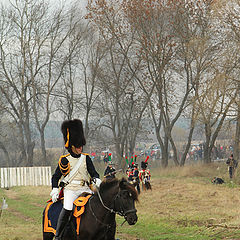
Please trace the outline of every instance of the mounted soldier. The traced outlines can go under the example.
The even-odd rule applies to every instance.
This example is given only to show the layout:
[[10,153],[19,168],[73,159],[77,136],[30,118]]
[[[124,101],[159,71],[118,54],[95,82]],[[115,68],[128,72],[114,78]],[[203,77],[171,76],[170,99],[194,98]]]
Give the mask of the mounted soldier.
[[55,240],[59,240],[62,239],[61,236],[65,226],[68,221],[73,209],[73,202],[84,192],[92,194],[92,190],[90,189],[89,184],[90,177],[93,179],[96,186],[99,187],[101,181],[97,172],[89,155],[83,152],[83,147],[86,143],[84,135],[82,122],[78,118],[73,120],[68,120],[63,122],[61,128],[65,144],[65,147],[69,153],[60,157],[56,170],[52,177],[52,189],[51,194],[53,203],[57,201],[59,197],[59,180],[62,178],[61,182],[64,186],[63,194],[64,193],[63,207],[60,213],[58,220],[56,229]]
[[132,164],[133,158],[132,156],[131,160],[129,164],[128,160],[126,156],[126,161],[128,165],[127,166],[127,170],[126,171],[128,182],[134,181],[133,180],[133,168]]
[[151,175],[150,170],[146,167],[148,166],[148,162],[149,156],[147,156],[146,160],[141,162],[141,171],[139,173],[139,177],[142,183],[142,188],[143,190],[150,189],[151,189],[151,186],[150,181]]
[[137,189],[139,195],[140,193],[140,188],[139,183],[140,185],[139,175],[138,164],[136,162],[137,155],[135,155],[135,161],[134,163],[133,156],[131,158],[131,162],[128,166],[127,174],[128,176],[128,182],[129,182],[135,186]]
[[107,163],[107,167],[104,172],[104,178],[108,179],[112,179],[115,178],[116,170],[114,166],[114,164],[111,159],[111,153],[109,153],[109,158]]
[[[133,184],[136,186],[138,194],[140,194],[140,181],[139,176],[138,163],[134,162],[132,163],[133,167]],[[135,154],[135,158],[136,160],[136,156]]]

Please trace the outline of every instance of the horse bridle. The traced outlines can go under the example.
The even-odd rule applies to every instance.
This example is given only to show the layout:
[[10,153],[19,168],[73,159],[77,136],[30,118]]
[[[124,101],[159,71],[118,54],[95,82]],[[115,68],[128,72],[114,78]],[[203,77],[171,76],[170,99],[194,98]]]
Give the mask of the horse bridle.
[[[135,208],[125,211],[124,212],[123,203],[124,202],[120,201],[120,211],[116,211],[112,208],[107,207],[103,202],[102,198],[98,189],[97,187],[96,189],[97,193],[101,203],[104,208],[112,213],[114,213],[124,217],[126,220],[127,214],[131,213],[135,213],[138,211]],[[89,199],[89,203],[90,209],[92,213],[98,222],[102,223],[103,224],[108,226],[110,224],[106,224],[99,220],[94,213],[92,209],[91,204],[90,202],[92,197]],[[121,191],[119,191],[115,197],[114,200],[114,207],[115,209],[116,201],[116,200],[121,199],[120,194]],[[129,192],[126,190],[122,190],[122,192]]]
[[120,192],[129,192],[126,190],[121,190],[123,191],[119,191],[117,195],[115,196],[114,203],[114,209],[116,205],[116,203],[117,199],[120,205],[120,211],[115,212],[119,215],[124,217],[125,219],[126,217],[126,215],[130,213],[135,213],[138,211],[135,208],[125,211],[123,205],[123,201],[121,201]]

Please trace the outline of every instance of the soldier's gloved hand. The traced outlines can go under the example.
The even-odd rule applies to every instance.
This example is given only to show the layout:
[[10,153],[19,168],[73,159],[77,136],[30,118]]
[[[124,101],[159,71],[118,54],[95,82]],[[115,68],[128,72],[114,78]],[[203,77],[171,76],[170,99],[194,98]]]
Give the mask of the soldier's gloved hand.
[[52,196],[52,201],[55,202],[56,202],[59,196],[59,189],[57,188],[53,188],[50,194],[51,198]]
[[97,187],[98,189],[102,181],[98,178],[93,178],[92,182],[93,180],[93,185]]

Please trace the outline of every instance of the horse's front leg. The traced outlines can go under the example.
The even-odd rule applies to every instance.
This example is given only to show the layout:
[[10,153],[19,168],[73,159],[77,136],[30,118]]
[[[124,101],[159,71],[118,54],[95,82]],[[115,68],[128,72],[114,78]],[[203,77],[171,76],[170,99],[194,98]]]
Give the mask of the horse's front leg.
[[115,222],[111,225],[112,226],[108,228],[106,232],[104,240],[115,240],[116,228],[116,221],[113,221]]

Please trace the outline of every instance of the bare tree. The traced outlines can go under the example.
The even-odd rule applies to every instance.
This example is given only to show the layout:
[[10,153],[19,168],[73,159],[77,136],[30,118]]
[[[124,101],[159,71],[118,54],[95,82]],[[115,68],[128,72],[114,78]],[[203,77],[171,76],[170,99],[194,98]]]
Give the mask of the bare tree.
[[240,81],[239,77],[240,69],[239,46],[240,40],[240,33],[239,29],[240,23],[240,19],[239,15],[240,11],[240,5],[239,1],[219,1],[215,8],[215,11],[218,19],[225,31],[223,35],[226,43],[227,44],[225,57],[228,62],[227,67],[228,71],[228,75],[232,84],[236,91],[236,95],[232,94],[231,93],[231,97],[236,96],[235,102],[230,110],[231,114],[231,118],[235,120],[236,124],[234,142],[234,155],[236,159],[240,159]]
[[136,142],[136,137],[139,131],[139,127],[149,99],[148,95],[143,92],[137,80],[138,78],[137,72],[140,70],[140,65],[138,60],[136,57],[136,46],[134,42],[134,34],[124,12],[124,6],[121,1],[117,1],[113,4],[105,2],[103,4],[99,3],[93,3],[88,6],[89,12],[88,16],[95,24],[102,39],[108,47],[106,56],[103,60],[102,68],[99,72],[98,77],[100,83],[99,88],[101,88],[102,93],[100,97],[101,101],[99,103],[100,107],[98,111],[102,117],[102,126],[110,130],[113,136],[113,141],[117,155],[117,160],[120,162],[126,149],[125,144],[129,143],[128,132],[132,131],[130,148],[130,152],[132,152]]
[[7,111],[11,117],[15,121],[19,128],[20,135],[22,139],[22,159],[27,158],[26,165],[33,166],[33,151],[35,144],[32,131],[35,122],[40,135],[43,164],[48,164],[45,142],[44,131],[53,110],[55,100],[54,91],[61,78],[64,70],[75,49],[72,47],[69,52],[65,51],[66,45],[70,44],[70,37],[76,29],[78,21],[74,15],[66,11],[62,8],[54,8],[45,1],[31,0],[16,0],[7,8],[1,7],[1,30],[0,51],[1,55],[0,66],[0,75],[4,82],[0,87],[1,92],[4,96],[10,106]]
[[187,87],[190,91],[187,102],[186,109],[183,113],[185,115],[190,119],[190,124],[188,137],[186,145],[180,161],[180,165],[184,165],[191,143],[194,130],[197,119],[197,107],[194,100],[199,96],[201,90],[201,82],[205,79],[209,77],[209,70],[212,69],[219,55],[219,48],[222,41],[214,39],[214,31],[211,30],[213,25],[211,15],[212,1],[199,1],[195,2],[191,1],[185,1],[177,10],[174,18],[175,22],[174,26],[178,40],[179,47],[177,52],[176,59],[175,70],[180,77],[186,79]]
[[[178,165],[177,152],[172,133],[173,127],[183,111],[188,96],[191,90],[190,83],[189,81],[183,84],[185,78],[179,78],[174,72],[174,60],[177,48],[177,37],[174,32],[174,26],[173,22],[174,12],[181,5],[174,1],[163,2],[161,1],[150,2],[144,5],[143,1],[126,1],[127,3],[128,15],[131,20],[132,25],[136,31],[138,35],[139,56],[145,64],[145,75],[150,83],[155,86],[155,90],[152,95],[150,105],[151,113],[155,128],[156,135],[161,148],[162,160],[162,164],[165,168],[168,164],[169,150],[169,142],[170,142],[174,151],[174,161],[176,165]],[[183,93],[180,93],[182,89]]]

